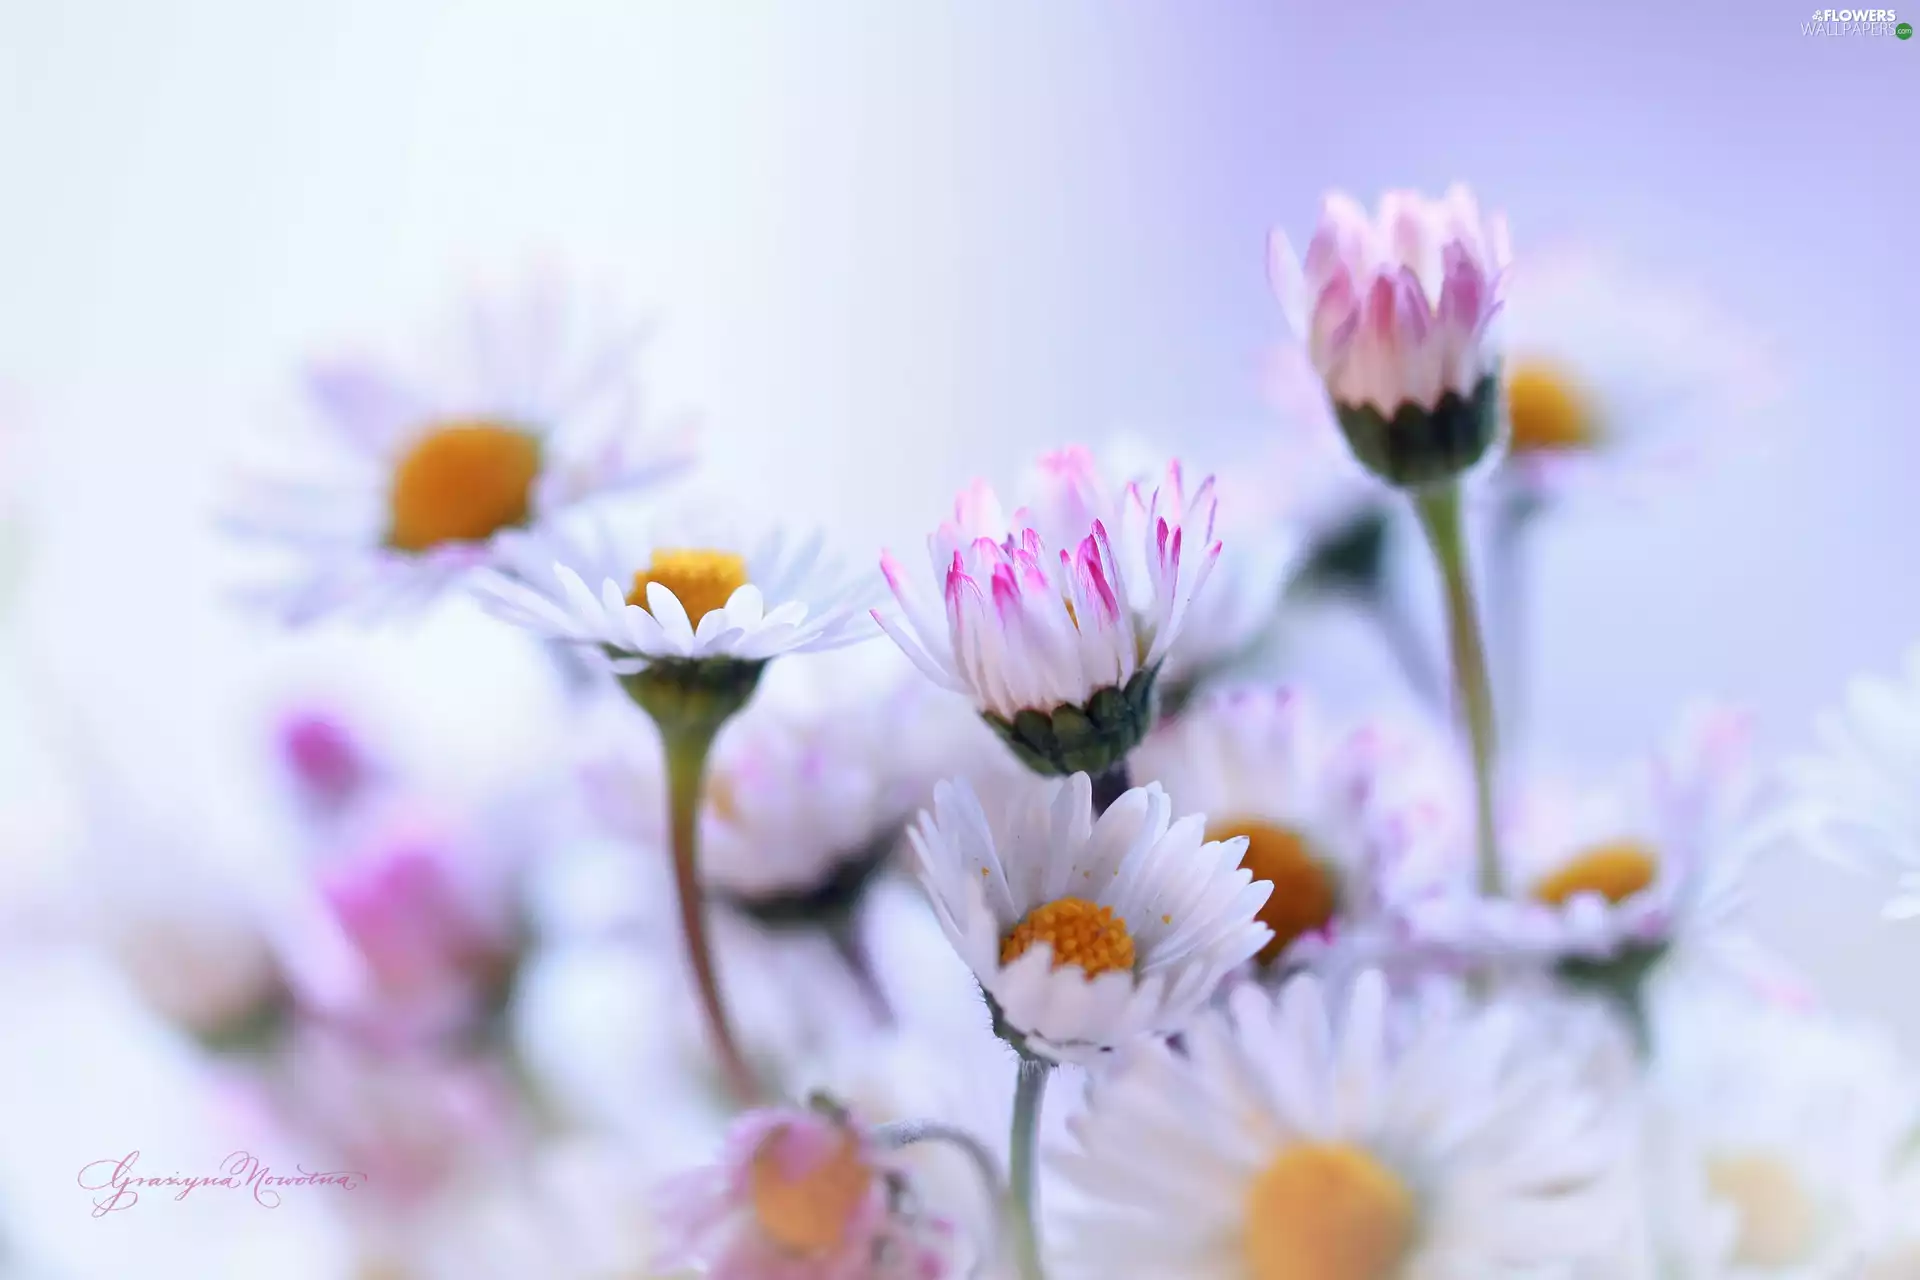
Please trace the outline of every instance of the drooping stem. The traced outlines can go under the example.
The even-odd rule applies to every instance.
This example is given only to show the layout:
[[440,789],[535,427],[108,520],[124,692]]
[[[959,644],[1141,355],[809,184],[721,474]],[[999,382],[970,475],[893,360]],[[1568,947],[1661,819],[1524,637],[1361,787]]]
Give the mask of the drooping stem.
[[1494,782],[1496,735],[1493,702],[1486,655],[1465,542],[1460,493],[1457,483],[1450,482],[1415,491],[1412,498],[1422,527],[1433,552],[1442,580],[1457,710],[1467,736],[1475,779],[1478,879],[1481,892],[1492,897],[1501,893],[1501,873],[1496,841]]
[[874,1140],[887,1149],[899,1149],[919,1143],[940,1143],[950,1146],[963,1155],[978,1178],[991,1206],[989,1247],[1006,1238],[1008,1219],[1008,1197],[997,1161],[990,1151],[972,1135],[956,1127],[931,1121],[905,1121],[879,1126],[873,1133]]
[[1021,1280],[1044,1280],[1045,1274],[1041,1256],[1038,1210],[1036,1154],[1038,1131],[1044,1093],[1052,1068],[1050,1063],[1022,1055],[1020,1060],[1010,1128],[1009,1199],[1007,1214],[1015,1263]]
[[682,933],[708,1035],[717,1056],[726,1086],[736,1105],[747,1106],[756,1101],[760,1089],[735,1040],[716,973],[707,926],[706,907],[699,871],[698,830],[705,771],[715,728],[686,727],[665,741],[671,824],[672,857]]

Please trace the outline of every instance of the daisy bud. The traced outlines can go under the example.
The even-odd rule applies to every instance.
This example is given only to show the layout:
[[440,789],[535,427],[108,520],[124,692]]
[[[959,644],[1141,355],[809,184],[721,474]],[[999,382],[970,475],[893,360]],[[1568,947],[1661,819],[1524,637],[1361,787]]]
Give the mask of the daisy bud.
[[1389,192],[1375,217],[1344,194],[1329,195],[1303,261],[1278,231],[1270,240],[1270,273],[1274,287],[1333,402],[1340,426],[1357,460],[1396,488],[1421,488],[1456,478],[1484,459],[1500,431],[1498,366],[1487,342],[1487,325],[1500,308],[1499,294],[1508,253],[1503,219],[1483,218],[1471,193],[1457,185],[1436,202],[1411,192]]

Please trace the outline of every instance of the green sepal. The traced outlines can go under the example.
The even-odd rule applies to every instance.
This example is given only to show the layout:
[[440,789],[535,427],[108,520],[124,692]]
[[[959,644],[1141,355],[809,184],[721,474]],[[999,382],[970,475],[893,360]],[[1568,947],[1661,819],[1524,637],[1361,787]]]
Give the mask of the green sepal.
[[1024,708],[1010,720],[990,711],[982,716],[1026,766],[1042,775],[1063,776],[1083,772],[1097,777],[1121,764],[1155,722],[1157,666],[1140,670],[1123,686],[1109,686],[1094,692],[1083,705],[1062,704],[1046,712]]
[[1335,404],[1336,416],[1353,454],[1374,475],[1400,489],[1421,489],[1455,480],[1483,460],[1500,435],[1499,382],[1495,374],[1482,376],[1469,397],[1450,390],[1431,408],[1403,401],[1389,418],[1373,405]]

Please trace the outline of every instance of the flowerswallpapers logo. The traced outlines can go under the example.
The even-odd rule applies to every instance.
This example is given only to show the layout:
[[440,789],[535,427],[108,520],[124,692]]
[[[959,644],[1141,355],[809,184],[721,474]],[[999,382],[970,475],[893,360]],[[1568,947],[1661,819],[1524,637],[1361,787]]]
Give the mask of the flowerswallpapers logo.
[[213,1174],[137,1174],[135,1170],[142,1153],[137,1149],[122,1157],[93,1161],[82,1167],[77,1176],[77,1185],[93,1195],[91,1216],[98,1218],[136,1206],[146,1192],[169,1192],[171,1200],[185,1201],[192,1192],[202,1189],[245,1192],[254,1203],[269,1210],[280,1207],[285,1190],[310,1187],[331,1187],[347,1191],[356,1190],[368,1180],[364,1173],[343,1170],[315,1172],[296,1165],[294,1173],[279,1173],[247,1151],[233,1152]]
[[1802,34],[1810,36],[1891,36],[1904,40],[1911,36],[1911,24],[1898,19],[1897,11],[1890,9],[1828,9],[1814,9],[1810,19],[1802,23]]

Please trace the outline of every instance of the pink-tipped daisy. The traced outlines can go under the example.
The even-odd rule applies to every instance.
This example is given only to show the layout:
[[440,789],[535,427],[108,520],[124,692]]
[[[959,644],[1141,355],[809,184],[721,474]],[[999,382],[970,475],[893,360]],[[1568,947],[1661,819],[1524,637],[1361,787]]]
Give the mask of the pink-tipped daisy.
[[888,553],[881,566],[903,613],[873,615],[918,668],[937,683],[967,696],[1026,763],[1042,773],[1103,772],[1125,755],[1150,726],[1155,678],[1187,621],[1188,608],[1221,552],[1211,533],[1216,509],[1209,480],[1188,493],[1176,466],[1150,495],[1132,485],[1112,504],[1084,455],[1056,455],[1054,484],[1041,502],[1007,517],[991,489],[978,483],[959,496],[954,517],[928,539],[932,565],[945,607],[936,607],[909,580],[904,566]]
[[948,1275],[949,1228],[916,1212],[908,1179],[874,1137],[843,1113],[824,1107],[808,1110],[786,1107],[748,1113],[733,1124],[718,1164],[682,1176],[663,1188],[659,1225],[664,1244],[659,1266],[692,1269],[712,1280],[939,1280]]
[[1456,185],[1437,201],[1409,191],[1388,192],[1375,215],[1341,192],[1328,195],[1304,257],[1297,256],[1283,233],[1270,238],[1269,277],[1295,334],[1304,339],[1355,456],[1381,479],[1400,487],[1428,485],[1457,476],[1486,457],[1498,436],[1498,364],[1487,328],[1498,310],[1509,253],[1504,219],[1484,216],[1467,188]]

